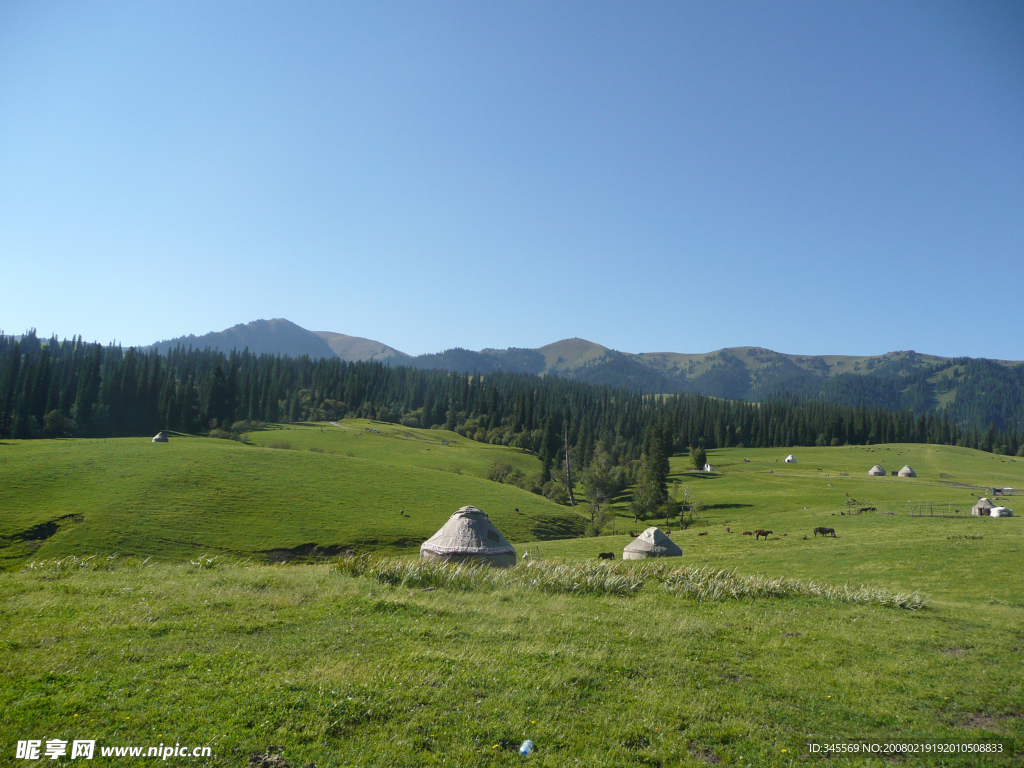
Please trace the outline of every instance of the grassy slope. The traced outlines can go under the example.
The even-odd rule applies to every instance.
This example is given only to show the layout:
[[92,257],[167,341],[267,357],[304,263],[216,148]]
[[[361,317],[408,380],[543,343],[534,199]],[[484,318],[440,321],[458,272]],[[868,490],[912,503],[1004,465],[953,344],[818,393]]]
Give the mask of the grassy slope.
[[[41,544],[7,539],[0,555],[10,566],[31,557],[118,552],[180,559],[206,552],[244,554],[311,544],[413,551],[460,506],[472,503],[489,513],[503,532],[516,540],[567,534],[581,527],[578,514],[520,489],[481,479],[498,455],[523,466],[536,459],[514,451],[477,444],[452,435],[456,444],[446,449],[435,443],[332,429],[324,433],[313,427],[269,432],[297,447],[319,443],[324,452],[253,447],[229,441],[179,437],[166,444],[153,444],[147,439],[4,442],[0,447],[0,536],[9,536],[64,517],[60,530]],[[70,515],[82,515],[80,522],[68,521]]]
[[[507,461],[526,475],[539,475],[540,465],[535,457],[526,453],[500,446],[479,443],[449,431],[413,429],[391,424],[350,419],[339,421],[336,425],[288,425],[283,428],[248,434],[249,439],[256,445],[265,446],[284,443],[301,450],[316,450],[383,463],[461,473],[484,479],[496,460]],[[380,434],[366,433],[366,428],[379,430]]]

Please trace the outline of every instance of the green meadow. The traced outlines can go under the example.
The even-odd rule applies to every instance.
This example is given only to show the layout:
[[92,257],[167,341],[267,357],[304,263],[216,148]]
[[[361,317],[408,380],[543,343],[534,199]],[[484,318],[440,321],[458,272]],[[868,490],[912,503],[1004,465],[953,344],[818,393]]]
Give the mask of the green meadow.
[[28,559],[97,553],[147,556],[174,561],[203,554],[262,558],[269,553],[306,552],[314,544],[329,552],[342,550],[415,551],[457,508],[471,503],[486,511],[512,540],[577,535],[585,522],[577,512],[520,489],[484,479],[497,458],[521,467],[537,459],[512,449],[478,444],[451,433],[418,430],[419,436],[379,424],[380,434],[365,433],[359,421],[355,428],[289,427],[252,435],[254,445],[219,439],[174,437],[164,445],[145,439],[4,441],[0,447],[0,563],[17,568]]
[[[540,469],[533,456],[442,432],[347,421],[338,426],[295,426],[250,434],[251,445],[212,439],[6,442],[0,445],[0,535],[6,572],[0,574],[0,763],[31,763],[12,759],[17,739],[96,739],[99,746],[210,745],[212,758],[170,758],[167,764],[300,766],[493,765],[593,766],[1020,765],[1024,751],[1024,532],[1019,518],[970,518],[969,507],[994,486],[1024,488],[1024,461],[970,450],[918,445],[710,452],[715,473],[690,473],[687,456],[673,458],[670,486],[705,507],[691,527],[681,531],[677,521],[632,521],[628,491],[614,501],[616,534],[581,539],[582,513],[485,477],[497,459],[533,474]],[[519,549],[541,557],[502,576],[422,566],[411,556],[454,510],[467,502],[482,507]],[[670,530],[684,557],[656,563],[618,561],[629,533],[654,523]],[[986,745],[984,753],[837,755],[809,752],[807,744],[840,743]],[[368,559],[274,564],[272,553],[315,544],[372,553]],[[961,509],[962,517],[909,517],[909,501],[931,501],[930,512]],[[918,478],[867,477],[875,462],[892,471],[910,463]],[[515,752],[526,737],[538,747],[528,759]],[[755,527],[773,530],[767,541],[742,535]],[[835,527],[837,538],[812,536],[817,526]],[[616,563],[597,563],[596,554],[614,551]]]

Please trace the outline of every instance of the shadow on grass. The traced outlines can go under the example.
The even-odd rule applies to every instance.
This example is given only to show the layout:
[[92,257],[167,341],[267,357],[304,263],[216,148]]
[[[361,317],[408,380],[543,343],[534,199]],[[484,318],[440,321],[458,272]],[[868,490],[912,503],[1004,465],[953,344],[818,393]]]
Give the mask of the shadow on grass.
[[690,481],[705,481],[721,479],[722,477],[721,473],[695,472],[683,472],[673,474],[669,476],[669,480]]
[[716,504],[709,504],[704,508],[707,510],[720,510],[731,509],[752,508],[754,504],[736,503],[718,503]]

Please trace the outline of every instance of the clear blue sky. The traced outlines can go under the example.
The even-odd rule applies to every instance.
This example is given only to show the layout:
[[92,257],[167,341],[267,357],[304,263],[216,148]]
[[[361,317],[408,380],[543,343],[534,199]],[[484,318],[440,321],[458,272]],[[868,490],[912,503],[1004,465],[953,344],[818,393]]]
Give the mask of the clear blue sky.
[[0,3],[0,329],[138,344],[275,316],[305,326],[374,338],[413,354],[453,347],[534,346],[577,335],[621,350],[701,352],[732,345],[759,345],[785,352],[867,354],[906,348],[942,354],[1024,359],[1024,7],[1023,3],[730,3],[267,3],[11,2]]

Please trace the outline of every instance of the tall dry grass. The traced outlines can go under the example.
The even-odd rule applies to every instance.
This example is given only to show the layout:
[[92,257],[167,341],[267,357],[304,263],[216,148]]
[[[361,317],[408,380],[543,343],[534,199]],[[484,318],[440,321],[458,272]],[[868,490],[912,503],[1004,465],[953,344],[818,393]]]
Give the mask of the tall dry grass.
[[905,593],[867,586],[836,585],[782,578],[740,575],[730,570],[672,565],[665,563],[567,563],[532,561],[507,569],[495,569],[480,565],[421,560],[405,560],[364,555],[339,561],[334,567],[339,572],[355,577],[369,578],[390,585],[411,588],[469,591],[516,588],[563,594],[628,596],[640,592],[648,585],[659,585],[672,594],[701,601],[804,597],[847,603],[872,604],[911,610],[921,609],[927,602],[918,592]]

